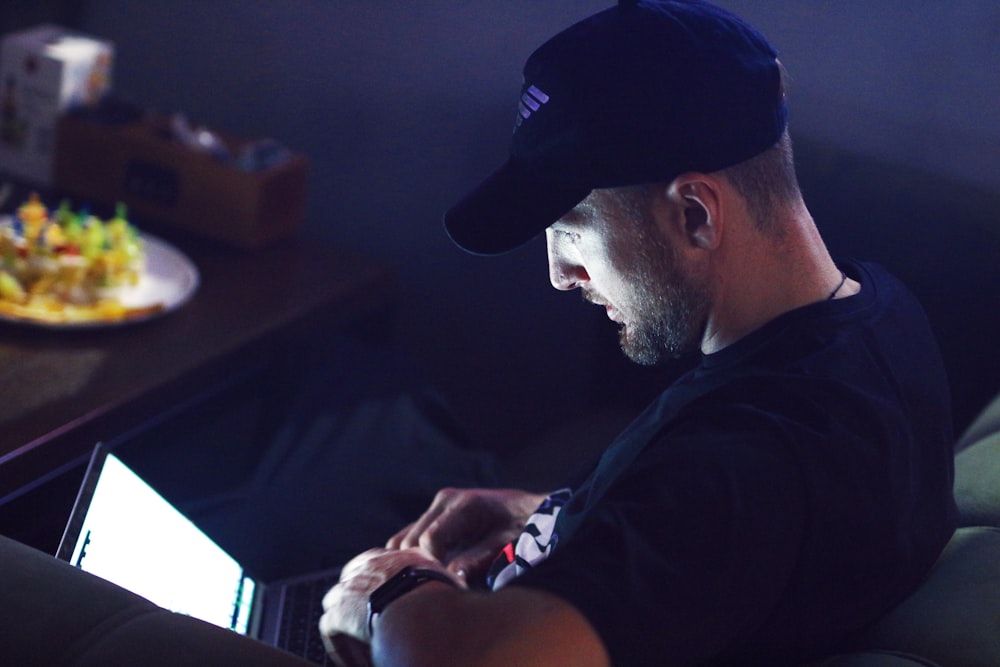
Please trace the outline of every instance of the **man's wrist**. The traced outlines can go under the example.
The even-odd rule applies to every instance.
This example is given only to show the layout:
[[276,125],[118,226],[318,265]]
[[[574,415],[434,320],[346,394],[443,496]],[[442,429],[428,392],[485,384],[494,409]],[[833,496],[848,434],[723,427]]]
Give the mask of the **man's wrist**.
[[375,618],[384,611],[390,603],[420,586],[431,581],[437,581],[457,588],[455,581],[446,574],[438,570],[411,566],[407,566],[385,581],[369,595],[368,606],[367,624],[369,636],[372,636]]

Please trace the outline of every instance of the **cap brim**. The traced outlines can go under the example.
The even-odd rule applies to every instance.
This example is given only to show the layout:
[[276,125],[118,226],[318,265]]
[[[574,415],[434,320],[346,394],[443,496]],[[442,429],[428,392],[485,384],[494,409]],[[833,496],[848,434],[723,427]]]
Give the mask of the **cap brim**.
[[591,188],[561,185],[542,181],[517,165],[512,159],[508,161],[470,193],[444,214],[444,226],[453,242],[470,253],[486,255],[500,254],[514,249],[526,243],[573,208],[590,193]]

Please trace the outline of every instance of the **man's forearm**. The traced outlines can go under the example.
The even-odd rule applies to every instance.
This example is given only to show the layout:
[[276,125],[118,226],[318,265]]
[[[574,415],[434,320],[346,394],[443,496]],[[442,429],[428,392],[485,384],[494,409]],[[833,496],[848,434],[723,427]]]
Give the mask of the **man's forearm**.
[[511,587],[493,594],[454,589],[444,584],[430,583],[395,601],[377,620],[372,641],[373,656],[376,667],[508,667],[512,664],[551,667],[562,665],[577,667],[609,667],[610,663],[603,645],[588,621],[572,606],[552,594],[523,587]]

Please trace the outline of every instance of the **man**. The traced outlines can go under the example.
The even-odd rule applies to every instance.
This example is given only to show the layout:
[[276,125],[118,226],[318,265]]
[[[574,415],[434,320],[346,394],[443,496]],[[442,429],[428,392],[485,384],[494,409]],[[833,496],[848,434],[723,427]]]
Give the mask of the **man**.
[[570,28],[540,47],[528,61],[509,161],[446,215],[446,227],[457,244],[474,253],[506,252],[545,230],[551,283],[559,290],[578,289],[620,326],[622,350],[634,361],[651,364],[700,349],[702,363],[671,386],[611,444],[589,478],[546,497],[513,490],[443,490],[419,521],[345,567],[339,584],[325,597],[321,627],[331,654],[344,664],[409,665],[588,665],[799,664],[846,647],[853,634],[876,620],[916,587],[954,530],[948,383],[923,311],[901,285],[874,264],[831,260],[798,190],[787,131],[781,68],[770,45],[752,28],[723,10],[698,2],[623,2]]

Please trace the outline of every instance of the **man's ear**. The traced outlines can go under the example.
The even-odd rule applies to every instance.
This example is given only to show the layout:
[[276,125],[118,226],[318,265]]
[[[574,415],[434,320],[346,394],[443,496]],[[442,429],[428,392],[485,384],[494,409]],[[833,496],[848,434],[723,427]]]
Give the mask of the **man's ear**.
[[691,247],[711,250],[717,248],[721,242],[723,217],[723,209],[720,184],[713,177],[699,173],[686,173],[676,178],[668,185],[666,194],[673,207],[681,213],[679,220],[682,224],[681,233]]

